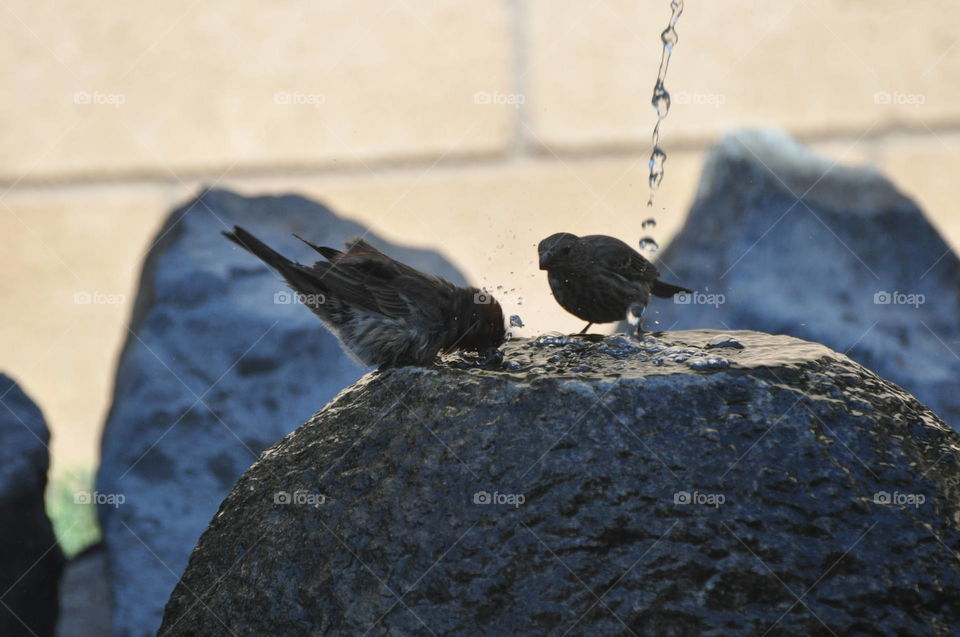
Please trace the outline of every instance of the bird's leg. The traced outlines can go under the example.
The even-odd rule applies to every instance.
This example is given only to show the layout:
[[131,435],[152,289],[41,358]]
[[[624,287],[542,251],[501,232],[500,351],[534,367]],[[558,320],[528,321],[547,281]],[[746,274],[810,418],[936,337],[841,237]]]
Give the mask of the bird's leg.
[[593,324],[594,323],[590,322],[579,332],[580,335],[585,334],[587,331]]
[[645,309],[645,305],[638,305],[640,304],[631,306],[631,307],[628,313],[628,321],[631,315],[636,318],[637,337],[641,339],[644,333],[643,324],[643,317]]
[[643,320],[640,316],[637,325],[637,337],[642,340],[644,333],[645,335],[645,331],[643,328]]

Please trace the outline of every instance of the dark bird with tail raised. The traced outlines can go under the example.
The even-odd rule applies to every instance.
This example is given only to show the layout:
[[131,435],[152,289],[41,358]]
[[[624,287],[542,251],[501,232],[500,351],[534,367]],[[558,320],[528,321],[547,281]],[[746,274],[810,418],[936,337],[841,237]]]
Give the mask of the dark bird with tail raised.
[[316,245],[297,236],[326,259],[308,266],[287,259],[242,228],[235,226],[233,231],[222,233],[229,239],[257,257],[281,275],[302,300],[340,341],[347,353],[362,364],[384,367],[411,365],[425,366],[430,364],[439,352],[462,350],[484,353],[499,347],[504,342],[505,330],[501,307],[491,296],[473,287],[459,287],[440,277],[425,274],[382,253],[361,238],[347,242],[345,251]]
[[642,331],[641,316],[652,295],[667,299],[679,293],[693,294],[689,289],[660,281],[658,269],[639,253],[621,240],[606,235],[592,235],[581,237],[568,233],[556,233],[539,242],[539,269],[547,271],[549,284],[556,300],[567,311],[589,323],[580,333],[584,333],[595,323],[607,323],[626,319],[638,325],[638,332]]

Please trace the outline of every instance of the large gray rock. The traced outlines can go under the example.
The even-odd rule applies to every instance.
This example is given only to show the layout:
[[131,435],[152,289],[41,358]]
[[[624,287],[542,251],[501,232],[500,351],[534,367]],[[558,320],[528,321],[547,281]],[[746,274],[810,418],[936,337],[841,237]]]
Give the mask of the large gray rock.
[[[190,551],[228,490],[265,447],[279,439],[362,373],[308,309],[297,305],[285,284],[256,259],[231,244],[219,232],[239,223],[290,257],[312,262],[317,255],[289,234],[294,231],[321,244],[336,245],[366,229],[341,218],[322,205],[297,196],[247,198],[224,191],[209,191],[170,215],[146,258],[128,337],[117,371],[113,402],[104,433],[98,487],[100,500],[113,499],[99,510],[112,584],[115,632],[118,637],[153,635],[159,627],[163,606],[187,562]],[[372,242],[403,261],[458,282],[463,278],[437,253],[394,246],[367,233]]]
[[599,340],[563,337],[508,343],[503,369],[472,369],[453,358],[433,369],[402,368],[370,375],[340,395],[305,425],[266,452],[238,482],[204,533],[165,611],[161,636],[212,635],[682,635],[945,634],[960,623],[960,436],[903,390],[822,346],[784,336],[704,332],[671,332],[639,343],[620,336]]
[[0,636],[32,635],[36,637],[53,636],[58,610],[58,585],[65,558],[55,538],[51,523],[45,512],[44,499],[49,463],[49,433],[40,410],[10,377],[0,374]]
[[960,261],[916,206],[875,169],[845,166],[816,155],[780,132],[746,131],[727,136],[709,153],[696,199],[684,226],[660,257],[664,277],[698,291],[693,295],[651,305],[646,325],[652,330],[652,318],[660,321],[660,329],[747,329],[786,334],[823,343],[909,390],[948,423],[960,428],[960,357]]

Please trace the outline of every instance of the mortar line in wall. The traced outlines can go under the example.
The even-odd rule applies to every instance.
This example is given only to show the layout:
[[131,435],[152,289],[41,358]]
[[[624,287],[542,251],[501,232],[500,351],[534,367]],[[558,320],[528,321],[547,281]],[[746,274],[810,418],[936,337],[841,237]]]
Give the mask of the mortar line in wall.
[[[649,150],[645,142],[638,140],[621,144],[603,143],[575,148],[557,146],[550,150],[529,144],[521,154],[499,152],[451,155],[436,165],[434,156],[388,158],[378,161],[331,163],[252,164],[234,167],[223,180],[332,177],[367,177],[371,168],[382,176],[418,171],[435,164],[435,171],[457,168],[476,169],[507,168],[522,160],[537,165],[553,164],[560,160],[572,162],[637,157]],[[46,176],[28,176],[18,180],[16,176],[0,176],[0,189],[9,189],[6,195],[34,191],[49,191],[69,187],[182,186],[183,182],[201,184],[221,178],[223,166],[206,169],[182,169],[172,176],[166,171],[145,170],[114,174],[85,174]],[[879,155],[878,145],[889,138],[902,137],[909,140],[931,140],[931,132],[946,135],[960,134],[960,123],[949,123],[930,128],[892,125],[863,136],[847,131],[828,131],[804,134],[787,133],[803,144],[865,142],[873,146],[872,159]],[[668,141],[670,152],[705,152],[718,141],[719,137],[696,139],[679,139]]]

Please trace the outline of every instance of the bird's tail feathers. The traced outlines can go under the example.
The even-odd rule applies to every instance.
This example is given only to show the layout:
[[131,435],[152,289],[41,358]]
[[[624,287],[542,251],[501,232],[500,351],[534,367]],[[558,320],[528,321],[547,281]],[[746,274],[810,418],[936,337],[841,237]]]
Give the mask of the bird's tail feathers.
[[235,226],[232,232],[222,232],[223,235],[258,258],[277,272],[296,290],[306,294],[326,291],[319,282],[320,278],[309,269],[285,257],[271,248],[241,227]]
[[232,232],[222,232],[223,235],[233,242],[246,250],[277,271],[282,272],[285,267],[294,263],[271,248],[243,228],[235,225]]
[[651,290],[652,294],[661,298],[669,298],[679,293],[683,293],[692,294],[692,290],[679,286],[656,280],[653,284]]
[[334,262],[343,255],[343,252],[330,247],[320,246],[307,240],[293,232],[293,236],[300,240],[330,261]]

